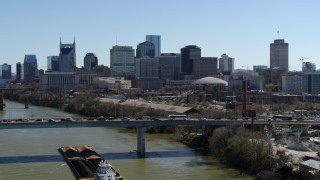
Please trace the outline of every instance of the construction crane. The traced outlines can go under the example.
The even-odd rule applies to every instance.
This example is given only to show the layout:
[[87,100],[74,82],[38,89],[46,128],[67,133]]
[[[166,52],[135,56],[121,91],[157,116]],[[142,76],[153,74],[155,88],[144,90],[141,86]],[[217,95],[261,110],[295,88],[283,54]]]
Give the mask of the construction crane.
[[249,67],[254,67],[252,66],[247,65],[245,66],[241,66],[242,68],[246,67],[248,72],[249,72]]
[[300,59],[302,62],[303,65],[303,61],[307,59],[310,59],[310,57],[304,58],[306,57],[301,57]]
[[300,59],[302,62],[302,69],[303,71],[304,61],[304,60],[309,59],[311,58],[309,57],[305,58],[307,57],[301,57]]

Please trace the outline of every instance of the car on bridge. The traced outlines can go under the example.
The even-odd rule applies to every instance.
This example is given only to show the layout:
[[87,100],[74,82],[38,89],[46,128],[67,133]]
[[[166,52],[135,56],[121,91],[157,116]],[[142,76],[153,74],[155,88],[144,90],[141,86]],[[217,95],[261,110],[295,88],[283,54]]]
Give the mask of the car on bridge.
[[39,118],[34,121],[42,122],[43,120],[43,118]]
[[128,121],[132,118],[126,117],[122,117],[121,120],[126,121]]
[[68,117],[64,119],[66,120],[64,121],[74,121],[72,117]]
[[53,119],[49,119],[46,121],[51,122],[57,122]]

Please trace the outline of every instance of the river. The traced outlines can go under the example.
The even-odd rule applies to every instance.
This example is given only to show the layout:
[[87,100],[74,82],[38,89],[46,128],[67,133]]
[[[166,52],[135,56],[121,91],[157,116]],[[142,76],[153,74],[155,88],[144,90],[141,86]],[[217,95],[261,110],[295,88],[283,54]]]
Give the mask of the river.
[[[240,171],[226,167],[210,156],[204,156],[180,143],[175,142],[170,139],[170,135],[146,134],[146,158],[140,158],[132,151],[136,149],[136,133],[129,132],[124,128],[64,128],[40,129],[22,129],[0,130],[0,179],[8,179],[12,180],[21,179],[37,179],[54,180],[59,179],[64,180],[75,179],[70,169],[57,149],[62,146],[71,146],[90,145],[107,160],[111,163],[116,170],[127,180],[166,180],[170,179],[185,180],[238,179],[253,179],[253,177],[240,175]],[[34,106],[30,105],[29,109],[25,109],[23,104],[10,101],[5,101],[6,107],[0,114],[0,119],[4,119],[50,117],[74,117],[75,115],[60,111],[56,109]]]

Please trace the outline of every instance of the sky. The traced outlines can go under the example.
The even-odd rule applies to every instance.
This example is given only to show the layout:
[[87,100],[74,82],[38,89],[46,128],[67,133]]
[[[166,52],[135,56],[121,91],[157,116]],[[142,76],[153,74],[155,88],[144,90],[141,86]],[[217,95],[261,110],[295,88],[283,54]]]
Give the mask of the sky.
[[38,63],[38,69],[47,69],[47,56],[59,55],[59,48],[60,36],[63,43],[72,43],[75,36],[76,48],[77,67],[81,67],[86,53],[95,53],[98,58],[98,64],[110,66],[110,49],[115,45],[132,46],[134,50],[140,42],[145,42],[145,35],[161,35],[161,53],[180,53],[180,49],[187,45],[196,45],[201,47],[201,53],[203,57],[219,57],[224,53],[235,59],[235,68],[252,69],[253,65],[269,65],[270,53],[270,44],[276,39],[284,39],[289,45],[289,70],[301,70],[302,63],[300,58],[309,58],[304,61],[315,63],[320,67],[320,0],[314,0],[234,0],[200,0],[196,1],[186,0],[64,0],[0,0],[0,64],[6,63],[12,65],[12,72],[16,73],[16,62],[23,62],[25,54],[36,54]]

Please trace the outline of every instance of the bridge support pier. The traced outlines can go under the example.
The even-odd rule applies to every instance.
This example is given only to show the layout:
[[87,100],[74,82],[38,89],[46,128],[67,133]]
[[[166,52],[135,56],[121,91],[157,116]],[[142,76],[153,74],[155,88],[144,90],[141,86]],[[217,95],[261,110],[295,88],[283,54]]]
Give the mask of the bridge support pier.
[[240,125],[241,129],[242,128],[246,127],[244,126],[244,122],[242,121]]
[[2,112],[3,108],[3,93],[1,89],[0,91],[0,109]]
[[145,156],[145,134],[146,128],[144,127],[137,127],[137,151],[138,155],[139,155],[143,157]]

